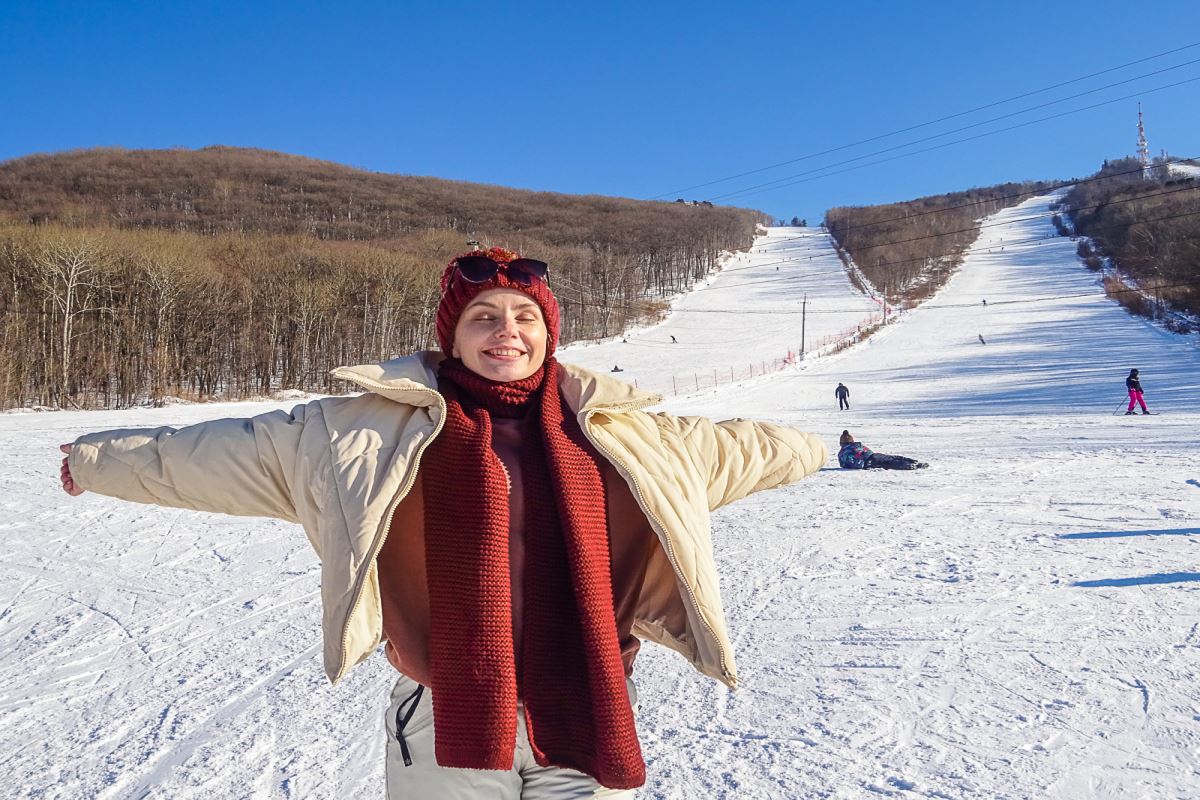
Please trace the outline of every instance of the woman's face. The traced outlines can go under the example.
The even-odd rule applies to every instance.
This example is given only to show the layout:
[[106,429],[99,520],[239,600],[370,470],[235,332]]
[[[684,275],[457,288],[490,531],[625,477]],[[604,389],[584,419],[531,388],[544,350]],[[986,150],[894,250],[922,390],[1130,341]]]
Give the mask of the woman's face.
[[466,367],[476,374],[495,381],[508,382],[527,378],[538,370],[545,360],[548,334],[540,306],[527,295],[519,291],[505,288],[495,288],[479,293],[465,308],[459,319],[455,330],[452,355],[460,359]]

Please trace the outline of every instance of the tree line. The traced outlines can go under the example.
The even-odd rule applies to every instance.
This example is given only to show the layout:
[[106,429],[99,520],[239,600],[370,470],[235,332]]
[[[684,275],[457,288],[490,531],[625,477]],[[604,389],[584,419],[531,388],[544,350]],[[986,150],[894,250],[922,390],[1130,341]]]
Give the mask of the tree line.
[[209,148],[199,151],[85,151],[20,159],[0,164],[0,408],[34,405],[116,408],[173,397],[237,399],[289,388],[330,393],[343,389],[327,377],[334,366],[378,360],[430,346],[438,278],[445,263],[471,241],[515,249],[551,263],[551,283],[563,306],[563,341],[614,335],[633,322],[662,312],[666,299],[712,271],[723,252],[747,248],[763,215],[751,210],[524,191],[428,178],[376,174],[293,156],[232,148]]
[[1200,317],[1200,180],[1171,172],[1161,158],[1144,177],[1135,158],[1106,161],[1092,181],[1076,185],[1064,198],[1063,206],[1078,234],[1089,238],[1080,242],[1079,255],[1091,269],[1100,270],[1106,257],[1120,274],[1108,276],[1104,284],[1111,290],[1127,290],[1120,273],[1133,281],[1142,293],[1123,292],[1114,296],[1134,312],[1160,319],[1174,310]]
[[1023,201],[1032,192],[1049,186],[1044,181],[1003,184],[882,205],[832,208],[826,212],[824,222],[844,258],[852,259],[869,281],[893,302],[917,302],[933,294],[950,276],[962,260],[964,251],[977,239],[981,218]]

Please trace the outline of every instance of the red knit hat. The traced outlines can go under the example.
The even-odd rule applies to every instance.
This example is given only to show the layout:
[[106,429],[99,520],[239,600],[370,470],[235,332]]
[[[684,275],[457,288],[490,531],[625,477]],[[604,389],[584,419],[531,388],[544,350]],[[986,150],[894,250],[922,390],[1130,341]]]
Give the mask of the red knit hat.
[[486,250],[474,250],[458,255],[448,263],[441,277],[441,296],[436,317],[436,335],[441,349],[447,356],[451,356],[455,330],[462,312],[475,296],[489,289],[502,288],[514,289],[527,295],[537,303],[541,309],[547,330],[547,358],[554,354],[559,335],[560,317],[558,303],[547,282],[543,280],[534,280],[527,286],[509,277],[502,266],[492,278],[480,283],[471,283],[456,274],[457,259],[468,256],[485,256],[504,266],[519,257],[516,253],[499,247],[493,247]]

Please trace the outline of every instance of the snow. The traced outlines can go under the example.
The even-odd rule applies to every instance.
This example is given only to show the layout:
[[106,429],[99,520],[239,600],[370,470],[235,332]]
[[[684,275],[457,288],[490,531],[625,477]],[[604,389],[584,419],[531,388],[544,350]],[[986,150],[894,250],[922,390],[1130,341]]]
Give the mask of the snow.
[[[1200,410],[1200,354],[1195,339],[1166,334],[1107,301],[1066,238],[1030,241],[1052,235],[1046,195],[996,215],[962,268],[938,296],[859,346],[769,374],[667,399],[671,412],[767,418],[819,433],[833,450],[844,427],[876,450],[920,457],[933,467],[919,472],[846,472],[831,465],[800,484],[754,496],[714,514],[714,540],[743,687],[734,693],[692,671],[678,655],[647,645],[638,659],[639,729],[650,767],[644,798],[1038,798],[1194,797],[1200,788],[1200,476],[1195,457]],[[5,493],[0,500],[0,758],[10,794],[35,798],[382,797],[383,710],[393,674],[380,654],[330,688],[320,671],[318,567],[301,531],[290,524],[133,505],[90,494],[71,499],[57,489],[58,444],[95,428],[179,424],[289,405],[266,403],[0,416]],[[717,370],[732,359],[764,361],[797,348],[796,293],[809,292],[809,314],[809,336],[836,333],[874,306],[850,287],[821,231],[771,229],[751,257],[733,263],[705,289],[679,301],[666,322],[619,341],[565,350],[561,357],[652,382],[666,374]],[[1131,366],[1139,366],[1154,418],[1114,416]],[[839,380],[850,386],[852,411],[838,412],[832,391]]]
[[1187,163],[1173,163],[1169,165],[1170,171],[1180,175],[1196,178],[1200,178],[1200,165]]
[[[719,273],[675,302],[668,317],[659,325],[631,331],[624,338],[593,345],[573,345],[559,354],[560,360],[606,373],[619,366],[619,377],[642,388],[672,397],[702,388],[710,388],[780,368],[790,352],[797,358],[802,348],[809,353],[881,317],[881,306],[854,290],[828,236],[812,228],[769,228],[766,235],[758,238],[750,252],[730,258]],[[802,332],[801,310],[806,310]]]

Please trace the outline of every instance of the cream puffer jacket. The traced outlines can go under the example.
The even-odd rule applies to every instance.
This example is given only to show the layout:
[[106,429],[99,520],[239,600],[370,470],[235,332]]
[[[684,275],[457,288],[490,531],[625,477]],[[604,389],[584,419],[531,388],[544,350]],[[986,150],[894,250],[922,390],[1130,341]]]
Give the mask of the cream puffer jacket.
[[[414,484],[422,453],[441,429],[446,404],[436,388],[439,353],[427,352],[378,364],[338,368],[332,374],[366,390],[362,395],[327,398],[249,418],[215,420],[181,428],[104,431],[80,436],[69,454],[69,467],[78,487],[131,501],[239,515],[272,517],[300,523],[322,562],[324,669],[334,683],[375,650],[382,640],[382,616],[376,560],[397,505]],[[592,444],[622,475],[661,543],[661,568],[648,571],[632,633],[680,651],[702,673],[736,687],[736,669],[721,601],[710,533],[709,511],[752,493],[788,484],[820,469],[828,457],[824,444],[814,436],[784,426],[743,420],[714,423],[708,419],[639,411],[662,399],[601,374],[562,364],[560,388]]]

